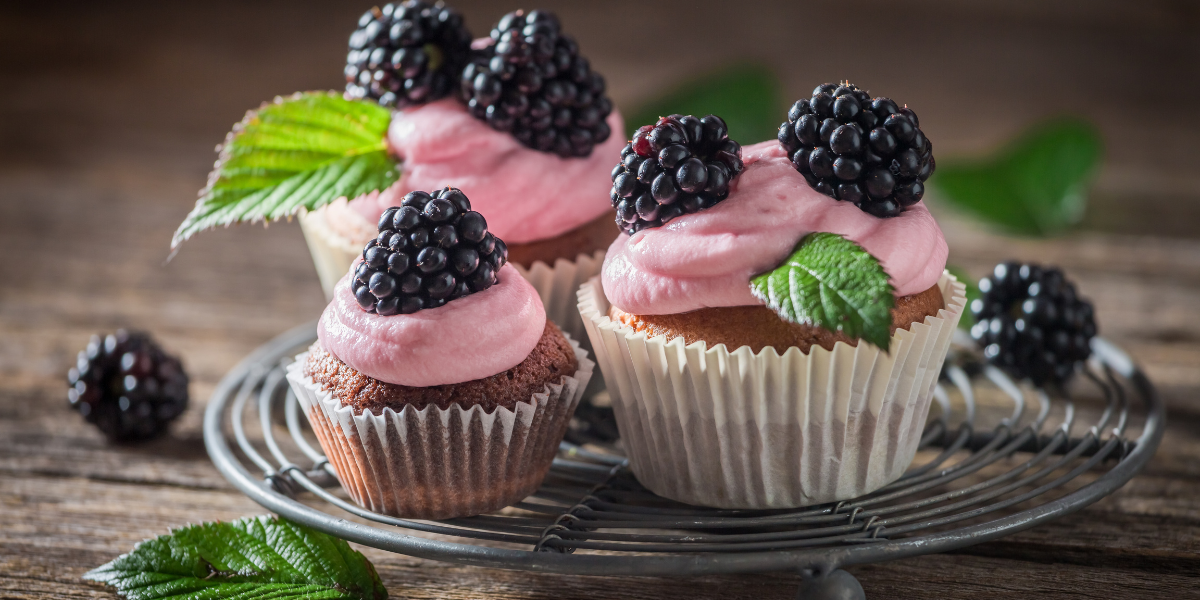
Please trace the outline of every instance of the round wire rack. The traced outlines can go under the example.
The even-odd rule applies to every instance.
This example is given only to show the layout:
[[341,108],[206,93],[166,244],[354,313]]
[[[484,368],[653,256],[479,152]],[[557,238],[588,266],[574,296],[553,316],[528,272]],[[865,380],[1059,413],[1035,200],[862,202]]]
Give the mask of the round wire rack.
[[724,510],[684,505],[658,497],[639,485],[624,461],[611,409],[604,407],[604,391],[582,403],[545,481],[534,495],[497,513],[439,521],[408,520],[373,513],[352,503],[342,491],[284,378],[284,365],[316,339],[314,322],[279,336],[247,356],[219,383],[206,411],[203,434],[213,463],[232,484],[264,507],[284,517],[349,541],[408,555],[475,566],[593,575],[687,575],[791,570],[802,574],[801,598],[864,598],[861,586],[840,567],[946,551],[995,539],[1077,511],[1120,488],[1148,462],[1161,440],[1165,416],[1162,403],[1148,379],[1120,349],[1096,337],[1092,355],[1069,393],[1055,394],[1015,382],[995,368],[983,365],[970,339],[956,339],[935,392],[935,400],[914,463],[900,480],[865,496],[835,503],[788,510]]

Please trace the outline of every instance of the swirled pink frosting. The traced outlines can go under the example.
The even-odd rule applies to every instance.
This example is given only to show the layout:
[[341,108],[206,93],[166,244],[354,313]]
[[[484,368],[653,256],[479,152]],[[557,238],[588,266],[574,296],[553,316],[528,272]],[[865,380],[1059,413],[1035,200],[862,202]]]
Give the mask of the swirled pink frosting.
[[814,191],[794,168],[777,141],[768,141],[743,148],[744,172],[732,183],[729,197],[715,207],[675,219],[663,227],[640,231],[632,236],[622,235],[610,245],[603,269],[602,282],[606,296],[616,307],[634,314],[676,314],[704,308],[762,304],[749,291],[749,278],[778,266],[792,251],[802,237],[811,232],[839,233],[856,242],[881,262],[899,296],[917,293],[935,285],[944,269],[949,250],[939,226],[923,203],[912,206],[897,217],[882,219],[869,215],[848,202],[840,202]]
[[445,186],[459,187],[469,198],[473,209],[483,214],[492,233],[508,243],[523,243],[552,238],[584,225],[612,209],[609,197],[611,169],[620,161],[620,151],[626,143],[621,115],[615,108],[606,120],[613,133],[587,157],[564,158],[525,147],[508,133],[496,131],[481,120],[474,118],[458,100],[449,98],[394,113],[388,133],[389,145],[402,162],[402,178],[385,192],[369,194],[351,201],[349,206],[374,225],[384,210],[397,204],[407,192],[415,190],[434,191]]
[[516,366],[530,354],[543,334],[546,322],[545,310],[535,289],[509,264],[499,270],[498,283],[487,290],[460,298],[439,307],[405,315],[382,316],[363,311],[358,305],[350,288],[350,276],[343,277],[335,287],[333,299],[321,316],[318,326],[318,339],[323,348],[359,372],[384,382],[417,387],[459,383],[491,376]]

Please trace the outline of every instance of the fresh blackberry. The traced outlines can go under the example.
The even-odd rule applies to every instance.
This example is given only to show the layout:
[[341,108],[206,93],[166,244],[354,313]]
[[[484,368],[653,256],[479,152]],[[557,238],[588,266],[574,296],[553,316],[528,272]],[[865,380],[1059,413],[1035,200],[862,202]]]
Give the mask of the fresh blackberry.
[[594,146],[605,141],[612,133],[606,120],[612,110],[612,103],[605,94],[605,79],[591,69],[588,60],[579,53],[578,45],[572,37],[561,32],[559,20],[553,13],[537,9],[528,13],[519,10],[503,16],[491,32],[487,47],[475,53],[461,75],[461,94],[471,113],[497,130],[509,132],[525,146],[565,157],[589,155]]
[[167,424],[183,413],[188,403],[188,378],[178,358],[166,354],[147,333],[119,330],[115,335],[93,336],[86,349],[78,354],[77,363],[68,373],[69,390],[68,397],[70,404],[82,414],[88,422],[95,424],[113,441],[129,441],[153,438],[165,432]]
[[352,288],[355,298],[364,310],[382,315],[409,314],[425,308],[437,308],[451,300],[487,289],[497,282],[497,275],[507,260],[507,248],[504,242],[487,231],[486,221],[480,213],[472,211],[468,198],[459,189],[447,187],[432,195],[422,191],[410,192],[404,197],[400,206],[387,209],[379,221],[377,238],[370,240],[364,248],[362,261],[356,268]]
[[694,116],[672,115],[658,119],[657,124],[640,127],[621,153],[621,161],[612,172],[613,186],[609,197],[617,211],[616,222],[621,229],[630,235],[642,229],[659,227],[676,217],[714,206],[728,196],[730,182],[742,172],[741,147],[736,141],[729,139],[726,123],[719,117],[711,114],[700,119]]
[[403,2],[372,9],[359,18],[358,27],[350,37],[345,74],[347,96],[354,98],[371,98],[386,106],[406,107],[426,103],[452,94],[459,74],[468,61],[472,36],[465,27],[461,15],[439,3],[432,5],[420,0],[407,0]]
[[872,97],[847,81],[840,85],[824,84],[815,88],[811,98],[798,100],[789,110],[787,121],[779,126],[778,139],[796,168],[815,190],[834,198],[855,203],[861,210],[878,217],[896,217],[907,207],[920,201],[924,193],[924,182],[937,166],[932,154],[932,145],[920,129],[917,115],[906,106],[901,108],[889,98]]
[[1037,385],[1052,383],[1063,385],[1072,377],[1077,364],[1090,356],[1090,340],[1097,332],[1092,305],[1077,295],[1074,285],[1066,279],[1059,268],[1007,262],[996,266],[992,275],[981,280],[978,287],[983,297],[973,300],[970,309],[977,320],[970,334],[984,349],[984,356],[990,362],[1004,368],[1019,377],[1031,379]]

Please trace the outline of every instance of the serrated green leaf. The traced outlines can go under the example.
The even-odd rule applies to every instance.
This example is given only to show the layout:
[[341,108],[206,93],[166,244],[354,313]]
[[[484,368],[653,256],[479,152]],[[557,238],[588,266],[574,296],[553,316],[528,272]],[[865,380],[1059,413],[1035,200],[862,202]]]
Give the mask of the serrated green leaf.
[[776,137],[779,124],[786,119],[786,111],[780,96],[778,80],[772,70],[763,65],[743,64],[733,66],[687,81],[660,97],[653,99],[626,115],[627,136],[631,137],[638,127],[654,123],[659,117],[677,113],[701,116],[715,114],[726,121],[730,137],[744,145]]
[[346,100],[336,93],[310,92],[275,101],[249,113],[233,130],[220,150],[220,159],[194,209],[176,231],[172,243],[173,248],[198,232],[212,227],[246,221],[272,220],[290,216],[302,208],[312,210],[343,196],[350,198],[388,187],[399,177],[397,161],[387,153],[386,133],[391,117],[388,109],[370,101]]
[[114,586],[122,596],[131,600],[201,600],[222,598],[265,599],[383,600],[388,594],[370,561],[342,540],[273,516],[260,516],[241,519],[231,523],[218,522],[189,526],[138,544],[133,551],[85,574],[83,578]]
[[812,233],[803,238],[789,257],[775,269],[751,278],[751,293],[789,322],[819,326],[832,331],[841,331],[850,337],[864,340],[886,351],[890,348],[891,309],[894,305],[894,289],[878,260],[855,243],[838,234],[826,233]]
[[1047,236],[1062,232],[1082,219],[1086,203],[1086,186],[1095,171],[1102,153],[1102,141],[1096,129],[1084,120],[1063,118],[1042,123],[1033,127],[990,159],[979,161],[941,162],[930,182],[947,201],[1010,233],[1033,236]]
[[[947,265],[946,270],[950,272],[958,281],[964,285],[966,292],[967,307],[969,308],[974,299],[981,298],[981,294],[978,288],[977,282],[968,275],[965,270],[960,267],[951,265]],[[970,310],[966,310],[960,319],[958,328],[969,331],[974,324],[974,317]]]

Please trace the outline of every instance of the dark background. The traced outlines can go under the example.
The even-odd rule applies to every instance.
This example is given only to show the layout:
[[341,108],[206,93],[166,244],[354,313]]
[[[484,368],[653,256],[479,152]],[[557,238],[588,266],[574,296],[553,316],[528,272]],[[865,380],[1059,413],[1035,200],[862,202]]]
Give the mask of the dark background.
[[[200,233],[168,264],[170,234],[189,211],[215,158],[213,148],[245,111],[275,96],[300,90],[340,88],[347,37],[368,2],[9,2],[0,3],[0,441],[0,571],[79,587],[78,573],[127,550],[138,540],[184,522],[262,512],[226,486],[208,464],[198,432],[202,405],[219,377],[256,345],[319,314],[325,303],[299,229],[293,222]],[[554,9],[608,84],[615,104],[627,110],[697,73],[742,61],[765,62],[781,77],[788,101],[806,95],[819,83],[847,79],[915,108],[940,157],[984,154],[1041,118],[1064,113],[1085,116],[1101,130],[1107,151],[1081,228],[1058,240],[1011,239],[994,234],[929,198],[952,248],[951,259],[977,277],[1007,257],[1061,264],[1095,302],[1102,333],[1132,352],[1163,391],[1177,427],[1200,429],[1200,129],[1200,1],[1045,0],[778,2],[547,2],[523,7]],[[143,449],[112,448],[66,409],[64,374],[91,333],[121,326],[147,327],[183,358],[193,377],[193,406],[170,438]],[[1133,580],[1161,590],[1187,569],[1169,561],[1125,577],[1105,569],[1061,571],[1005,558],[1003,567],[977,559],[934,557],[860,573],[870,590],[969,598],[976,581],[997,569],[1022,576],[1008,579],[1014,597],[1090,585],[1097,595]],[[1178,498],[1198,494],[1200,440],[1167,435],[1182,457],[1161,462],[1122,498],[1093,511],[1128,511],[1114,531],[1148,532],[1139,544],[1154,551],[1121,566],[1200,551],[1200,510]],[[426,586],[486,580],[513,594],[543,597],[518,581],[461,569],[430,576]],[[476,36],[518,4],[455,1]],[[556,597],[558,579],[544,578],[542,592]],[[1064,538],[1076,539],[1080,521],[1066,521]],[[15,555],[35,562],[6,564],[4,547]],[[168,514],[163,502],[191,506]],[[928,589],[920,582],[936,578],[944,587]],[[745,578],[723,595],[744,592]],[[1160,523],[1172,533],[1161,535],[1147,523]],[[389,585],[401,574],[391,562]],[[140,484],[168,487],[143,493]]]

